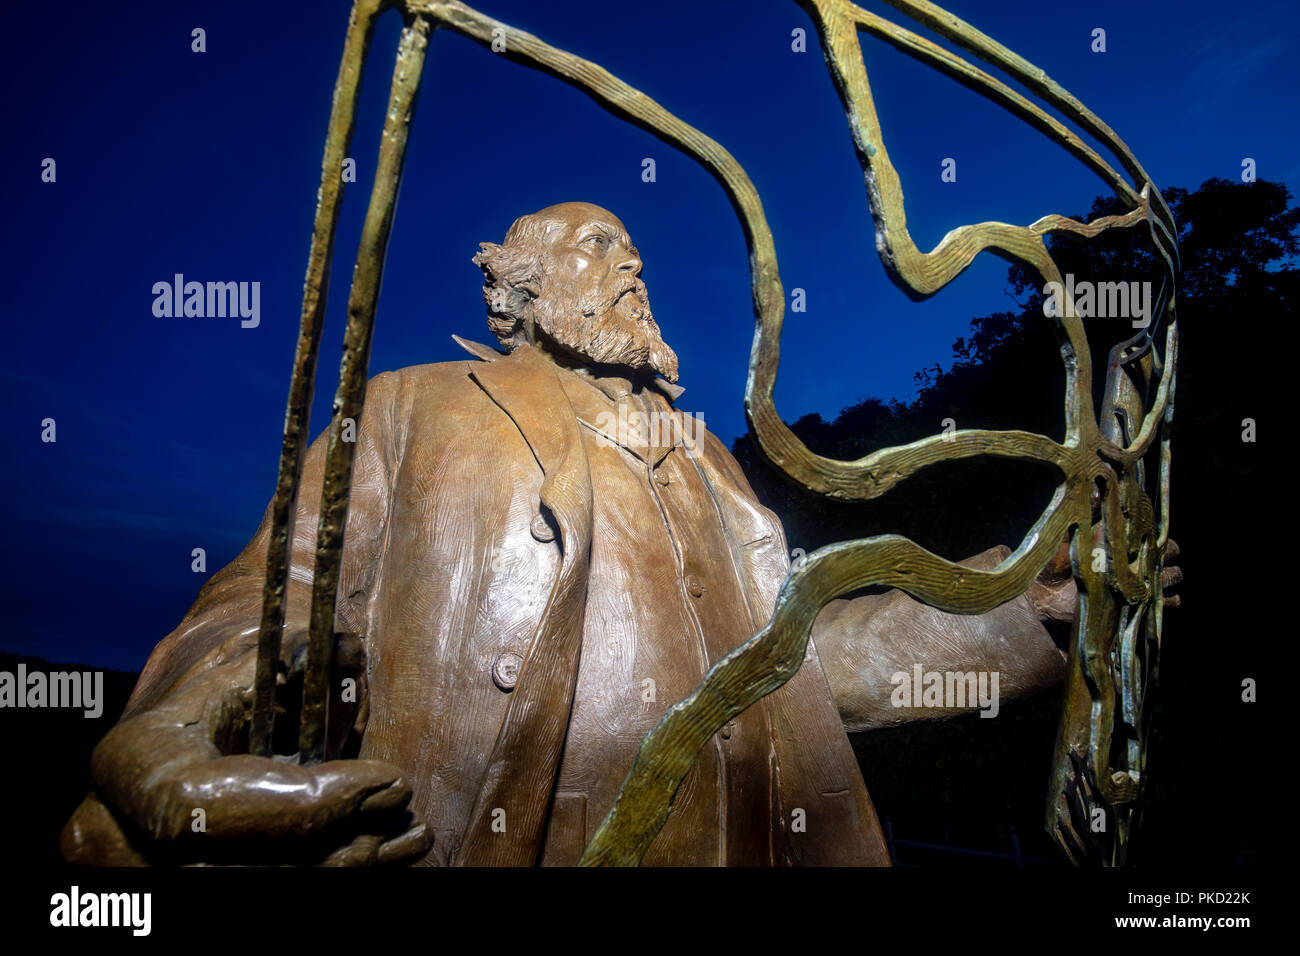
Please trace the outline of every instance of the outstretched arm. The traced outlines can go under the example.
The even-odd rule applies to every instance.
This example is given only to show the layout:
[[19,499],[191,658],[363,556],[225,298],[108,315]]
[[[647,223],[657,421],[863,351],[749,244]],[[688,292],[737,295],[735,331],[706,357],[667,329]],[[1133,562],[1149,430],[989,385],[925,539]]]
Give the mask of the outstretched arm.
[[[1065,675],[1067,657],[1057,646],[1047,628],[1048,620],[1070,622],[1078,600],[1069,570],[1068,553],[1059,552],[1027,593],[981,615],[955,615],[921,604],[901,590],[830,602],[815,621],[812,634],[824,670],[846,730],[857,732],[919,720],[949,717],[971,712],[981,706],[977,694],[959,707],[951,694],[938,707],[914,696],[916,666],[922,674],[973,674],[995,701],[983,707],[990,714],[997,705],[1057,685]],[[1001,545],[960,563],[974,568],[992,569],[1012,552]]]

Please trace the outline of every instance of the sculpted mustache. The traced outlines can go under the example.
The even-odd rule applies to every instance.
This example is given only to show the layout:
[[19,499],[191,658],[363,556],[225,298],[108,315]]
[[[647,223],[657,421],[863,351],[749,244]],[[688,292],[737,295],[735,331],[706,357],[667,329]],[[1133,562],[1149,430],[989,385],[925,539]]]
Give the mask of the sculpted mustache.
[[604,297],[589,310],[584,309],[584,314],[589,316],[610,311],[626,294],[635,293],[643,305],[648,309],[648,299],[646,286],[639,278],[634,281],[617,290],[608,296]]

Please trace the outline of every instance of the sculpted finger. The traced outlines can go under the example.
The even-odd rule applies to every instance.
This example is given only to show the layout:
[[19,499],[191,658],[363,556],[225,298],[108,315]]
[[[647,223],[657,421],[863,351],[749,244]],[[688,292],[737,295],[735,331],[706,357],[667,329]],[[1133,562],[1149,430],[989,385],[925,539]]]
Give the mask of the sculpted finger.
[[1171,538],[1166,541],[1164,560],[1168,562],[1179,557],[1180,553],[1180,549],[1175,540]]
[[1165,609],[1181,607],[1181,596],[1177,595],[1173,595],[1164,598],[1163,602]]
[[398,836],[383,843],[378,849],[377,862],[382,865],[408,864],[416,862],[428,853],[434,842],[434,834],[423,822]]
[[1184,579],[1183,571],[1178,567],[1166,567],[1162,570],[1161,579],[1161,585],[1163,589],[1170,589],[1182,582]]
[[330,867],[347,867],[406,864],[415,862],[425,855],[433,844],[433,836],[425,824],[419,823],[411,826],[412,816],[408,813],[399,815],[403,821],[386,831],[391,834],[396,829],[396,835],[389,837],[382,832],[364,832],[356,834],[349,843],[331,852],[319,865]]
[[1069,542],[1068,538],[1060,544],[1056,553],[1044,568],[1044,575],[1050,578],[1061,578],[1071,575],[1072,567]]
[[379,848],[383,838],[376,834],[360,834],[349,844],[334,851],[319,864],[324,867],[366,867],[375,865]]
[[399,777],[388,785],[371,793],[365,797],[359,808],[360,812],[366,814],[398,810],[406,806],[411,797],[411,789],[405,782],[403,778]]

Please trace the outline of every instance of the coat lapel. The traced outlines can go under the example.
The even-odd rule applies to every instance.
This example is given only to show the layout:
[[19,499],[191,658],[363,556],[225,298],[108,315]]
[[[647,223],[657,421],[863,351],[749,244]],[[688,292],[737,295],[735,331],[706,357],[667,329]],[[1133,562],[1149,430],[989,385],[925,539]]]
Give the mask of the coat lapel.
[[579,668],[593,513],[591,478],[576,416],[558,380],[555,368],[532,348],[523,345],[507,356],[472,367],[471,374],[516,424],[545,472],[540,495],[543,516],[548,510],[559,530],[562,564],[519,674],[455,865],[532,865],[537,861],[570,716]]

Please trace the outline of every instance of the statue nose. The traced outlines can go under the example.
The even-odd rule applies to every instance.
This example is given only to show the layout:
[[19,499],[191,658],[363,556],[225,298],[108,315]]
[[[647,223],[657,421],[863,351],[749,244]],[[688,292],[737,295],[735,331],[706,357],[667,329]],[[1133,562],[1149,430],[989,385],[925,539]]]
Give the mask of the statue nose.
[[619,262],[615,269],[620,272],[629,272],[635,275],[641,271],[642,267],[642,262],[636,254],[629,254]]

